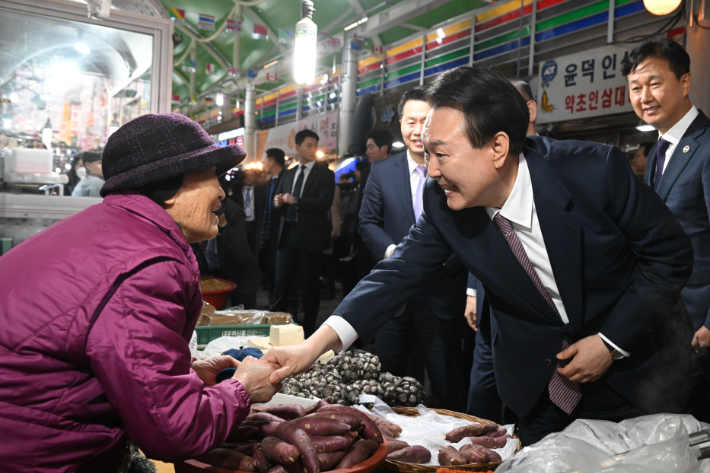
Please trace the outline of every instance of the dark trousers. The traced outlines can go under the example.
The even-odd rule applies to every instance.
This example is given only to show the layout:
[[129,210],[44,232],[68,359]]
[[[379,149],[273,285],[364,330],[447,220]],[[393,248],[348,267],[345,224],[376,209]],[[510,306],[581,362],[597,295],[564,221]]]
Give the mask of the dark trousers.
[[[382,365],[382,372],[390,372],[397,376],[407,376],[410,354],[414,346],[419,347],[430,382],[431,389],[426,403],[427,407],[448,409],[458,412],[463,410],[465,399],[460,373],[461,357],[462,353],[461,346],[460,319],[443,320],[435,316],[426,303],[413,298],[403,314],[390,320],[377,334],[375,339],[376,351]],[[424,379],[418,379],[423,384]]]
[[498,393],[496,381],[493,366],[493,355],[491,347],[479,330],[476,334],[475,341],[475,346],[473,356],[473,365],[470,375],[470,385],[466,413],[498,423],[502,423],[502,401]]
[[710,422],[710,350],[706,348],[701,348],[699,353],[693,353],[692,362],[692,387],[689,402],[689,413],[701,422]]
[[616,422],[648,414],[620,395],[603,381],[582,384],[582,398],[572,413],[568,415],[558,407],[550,400],[547,387],[543,392],[538,401],[529,414],[519,422],[519,434],[523,446],[528,446],[540,440],[550,433],[561,431],[576,419],[596,419]]
[[260,250],[259,257],[259,265],[265,280],[266,284],[269,304],[272,304],[274,300],[273,295],[275,284],[276,273],[275,266],[272,261],[271,247]]
[[[298,273],[304,313],[302,324],[306,337],[312,335],[316,328],[316,321],[320,304],[319,285],[319,276],[322,251],[308,252],[300,249],[297,224],[288,225],[284,230],[276,257],[275,284],[273,301],[270,305],[270,311],[289,312],[289,296]],[[296,321],[296,314],[291,310],[292,315]]]
[[230,296],[230,300],[233,307],[241,304],[245,310],[249,310],[256,309],[257,293],[243,294],[238,294],[233,292]]
[[254,221],[250,221],[246,222],[246,230],[248,243],[251,250],[253,254],[256,254],[257,223],[255,219]]

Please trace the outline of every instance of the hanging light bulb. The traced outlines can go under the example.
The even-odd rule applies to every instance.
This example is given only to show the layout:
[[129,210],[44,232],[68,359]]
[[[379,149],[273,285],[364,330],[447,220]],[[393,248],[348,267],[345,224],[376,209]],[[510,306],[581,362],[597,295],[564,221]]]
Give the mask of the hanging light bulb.
[[643,0],[644,5],[649,12],[655,15],[666,15],[672,12],[677,9],[681,2],[681,0]]
[[297,23],[295,28],[294,65],[294,78],[296,82],[300,84],[309,83],[313,81],[315,76],[316,50],[317,44],[317,26],[311,19],[312,15],[315,10],[312,1],[308,0],[302,0],[301,6],[302,14],[302,19]]
[[222,93],[218,93],[216,96],[215,100],[215,104],[220,107],[222,107],[224,104],[224,96]]

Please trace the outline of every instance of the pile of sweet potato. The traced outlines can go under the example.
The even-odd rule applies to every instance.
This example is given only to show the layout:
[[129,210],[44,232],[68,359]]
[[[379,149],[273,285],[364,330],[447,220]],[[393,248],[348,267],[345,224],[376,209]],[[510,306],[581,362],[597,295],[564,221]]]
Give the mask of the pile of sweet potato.
[[317,473],[350,467],[369,459],[383,442],[383,435],[372,417],[354,408],[340,405],[331,405],[322,401],[308,408],[293,404],[255,408],[223,445],[196,459],[214,466],[249,472],[270,473]]
[[440,466],[457,466],[476,463],[488,463],[501,461],[500,455],[489,448],[500,448],[506,445],[507,439],[511,437],[505,429],[500,429],[497,424],[472,424],[459,428],[455,429],[445,435],[445,439],[453,443],[458,443],[466,437],[469,437],[472,443],[464,445],[458,450],[452,446],[448,446],[440,450],[438,456]]

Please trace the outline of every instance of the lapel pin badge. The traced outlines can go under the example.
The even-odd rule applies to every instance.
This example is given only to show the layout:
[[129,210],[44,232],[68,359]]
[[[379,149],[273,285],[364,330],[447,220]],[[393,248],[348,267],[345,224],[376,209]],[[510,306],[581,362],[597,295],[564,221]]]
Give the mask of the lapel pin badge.
[[684,154],[685,153],[688,153],[690,151],[690,147],[689,146],[685,146],[683,149]]

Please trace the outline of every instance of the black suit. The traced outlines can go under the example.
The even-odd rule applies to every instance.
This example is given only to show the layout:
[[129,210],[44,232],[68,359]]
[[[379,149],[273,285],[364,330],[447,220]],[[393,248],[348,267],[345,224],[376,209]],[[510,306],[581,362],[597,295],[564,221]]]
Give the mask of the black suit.
[[264,186],[264,191],[261,215],[259,219],[258,252],[258,257],[261,270],[266,276],[266,280],[269,303],[273,303],[273,293],[275,285],[275,278],[276,258],[278,242],[278,233],[280,226],[280,218],[274,207],[273,198],[276,194],[276,190],[281,179],[285,171],[283,170],[276,176],[271,178]]
[[[408,361],[413,349],[420,352],[421,364],[426,366],[431,382],[431,390],[427,403],[429,407],[444,408],[461,412],[465,407],[465,384],[461,378],[462,365],[461,334],[466,297],[466,273],[462,270],[453,275],[447,267],[443,264],[438,272],[421,284],[416,294],[392,311],[394,316],[376,335],[376,351],[385,370],[399,376],[406,376],[408,372]],[[369,250],[380,259],[390,245],[400,243],[415,222],[407,152],[373,163],[364,193],[360,216],[359,233]]]
[[[328,217],[328,212],[333,202],[335,190],[335,174],[325,166],[315,163],[302,186],[302,190],[296,204],[297,222],[287,222],[289,204],[285,204],[278,208],[274,216],[279,218],[278,247],[276,265],[276,281],[273,303],[269,306],[272,311],[287,311],[290,291],[298,273],[301,287],[304,313],[303,325],[306,337],[314,333],[320,300],[318,282],[322,252],[330,246],[331,223]],[[292,194],[298,166],[284,172],[275,194]]]
[[[441,187],[432,178],[427,181],[423,215],[391,258],[384,261],[352,291],[335,312],[346,319],[367,343],[388,320],[392,311],[404,301],[454,253],[483,284],[490,307],[495,378],[503,401],[522,419],[524,440],[533,441],[581,416],[614,420],[647,412],[682,412],[688,397],[690,352],[687,341],[693,329],[679,295],[692,270],[692,247],[677,220],[655,193],[634,175],[619,148],[589,143],[527,138],[525,151],[537,213],[550,262],[569,320],[567,324],[552,310],[514,255],[503,236],[481,206],[452,212]],[[600,332],[632,356],[615,362],[600,380],[582,385],[582,399],[570,416],[550,404],[547,386],[555,367],[555,358],[565,340],[571,343]]]
[[[676,147],[667,164],[657,191],[660,197],[677,217],[693,246],[693,272],[681,295],[693,320],[695,332],[702,326],[710,329],[710,122],[701,110]],[[699,420],[710,422],[710,384],[708,380],[710,373],[710,354],[707,349],[702,349],[696,360],[697,366],[694,374],[696,385],[691,402],[692,412]],[[657,161],[656,146],[650,151],[646,171],[645,182],[653,187]]]
[[[245,221],[245,226],[248,238],[249,246],[254,254],[258,254],[258,233],[260,225],[260,220],[263,212],[264,196],[266,191],[265,186],[255,186],[252,187],[253,194],[252,197],[254,205],[254,211],[253,220],[249,221]],[[233,199],[242,209],[246,209],[244,195],[244,185],[243,183],[239,186],[237,186],[232,197]]]

